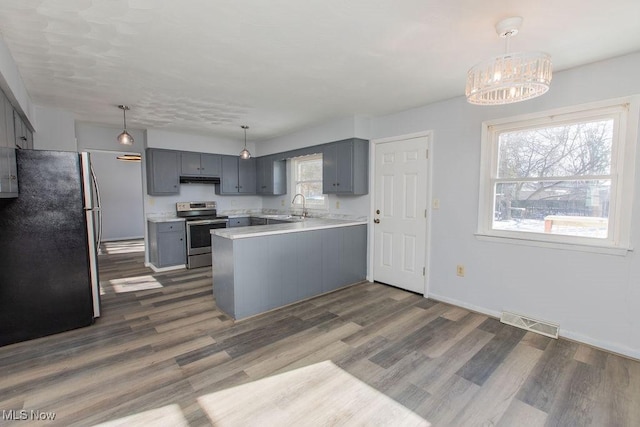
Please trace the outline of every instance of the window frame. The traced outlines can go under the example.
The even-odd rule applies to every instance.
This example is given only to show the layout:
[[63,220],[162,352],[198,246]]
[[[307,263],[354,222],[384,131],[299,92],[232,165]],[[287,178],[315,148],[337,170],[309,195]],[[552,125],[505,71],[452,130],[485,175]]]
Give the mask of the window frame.
[[[314,182],[317,180],[307,181],[301,181],[297,179],[297,163],[302,161],[319,160],[322,162],[323,156],[322,152],[308,155],[294,157],[289,159],[291,167],[290,172],[291,181],[290,179],[291,198],[295,197],[297,184],[300,182]],[[307,210],[324,211],[328,210],[328,195],[323,193],[323,204],[312,204],[306,203],[305,206]],[[302,209],[303,206],[301,198],[297,198],[292,206],[297,209]],[[322,186],[323,179],[322,175],[319,180],[319,181]],[[321,167],[321,175],[323,171]]]
[[[635,173],[635,157],[640,97],[635,96],[595,103],[483,122],[482,129],[477,238],[486,240],[529,245],[621,254],[625,254],[630,249],[631,211],[633,202]],[[494,185],[507,179],[498,179],[499,133],[521,130],[602,119],[614,118],[610,170],[611,188],[608,223],[608,235],[606,239],[589,237],[494,229],[493,225],[494,207]]]

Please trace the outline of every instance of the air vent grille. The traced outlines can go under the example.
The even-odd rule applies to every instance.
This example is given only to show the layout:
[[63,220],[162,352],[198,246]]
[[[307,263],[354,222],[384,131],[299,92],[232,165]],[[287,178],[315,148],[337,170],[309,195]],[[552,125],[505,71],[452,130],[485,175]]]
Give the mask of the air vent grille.
[[501,322],[510,325],[523,329],[534,332],[553,338],[558,339],[559,325],[534,319],[520,315],[508,312],[502,312],[501,318]]

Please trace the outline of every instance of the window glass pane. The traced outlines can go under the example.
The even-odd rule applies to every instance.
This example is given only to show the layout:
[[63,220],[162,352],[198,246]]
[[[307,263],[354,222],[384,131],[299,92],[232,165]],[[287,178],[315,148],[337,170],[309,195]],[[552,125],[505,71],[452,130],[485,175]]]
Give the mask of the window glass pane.
[[563,177],[593,175],[608,175],[610,171],[611,154],[614,119],[607,119],[598,121],[575,123],[545,128],[531,129],[500,133],[498,144],[498,177],[502,178],[543,177]]
[[[322,155],[313,155],[293,159],[293,184],[296,194],[299,193],[305,195],[305,202],[307,207],[321,208],[325,207],[325,196],[322,192]],[[299,197],[295,199],[295,205],[302,207],[302,198]]]
[[611,180],[561,180],[556,182],[549,181],[500,183],[496,184],[494,194],[493,229],[589,237],[596,238],[607,238]]
[[322,160],[320,159],[313,160],[299,161],[297,171],[297,181],[305,181],[322,179]]
[[324,205],[324,196],[322,193],[322,182],[307,182],[305,183],[298,183],[296,186],[296,193],[300,193],[305,195],[305,199],[306,205]]

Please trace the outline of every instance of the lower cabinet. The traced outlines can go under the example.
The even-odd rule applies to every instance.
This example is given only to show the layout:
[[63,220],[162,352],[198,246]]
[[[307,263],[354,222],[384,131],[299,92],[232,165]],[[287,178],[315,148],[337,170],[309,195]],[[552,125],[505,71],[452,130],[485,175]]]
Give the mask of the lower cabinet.
[[357,225],[344,227],[234,239],[229,239],[214,235],[212,240],[213,282],[213,291],[218,307],[236,319],[241,319],[362,281],[366,279],[367,225]]
[[182,265],[186,265],[185,221],[158,222],[148,221],[149,245],[149,261],[156,267],[161,268]]
[[15,149],[13,148],[0,147],[0,198],[13,198],[18,196],[18,186],[16,164],[16,158]]
[[249,226],[251,225],[251,221],[250,217],[237,217],[235,218],[229,218],[228,226],[231,227],[240,227]]

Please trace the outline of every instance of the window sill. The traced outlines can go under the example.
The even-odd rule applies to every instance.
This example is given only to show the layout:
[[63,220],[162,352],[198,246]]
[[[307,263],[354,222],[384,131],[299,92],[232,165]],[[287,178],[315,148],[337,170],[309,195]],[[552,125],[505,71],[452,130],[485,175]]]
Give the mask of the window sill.
[[476,239],[487,242],[509,244],[534,247],[583,252],[620,256],[625,256],[630,252],[634,249],[630,248],[603,245],[591,245],[571,243],[563,243],[521,238],[508,237],[479,233],[474,233]]

